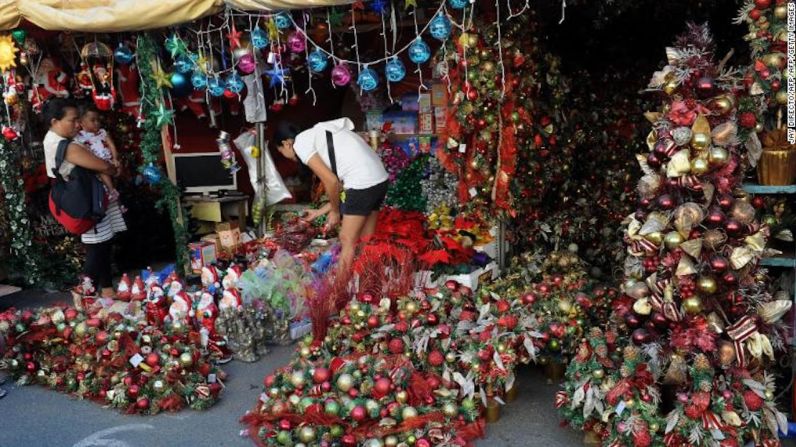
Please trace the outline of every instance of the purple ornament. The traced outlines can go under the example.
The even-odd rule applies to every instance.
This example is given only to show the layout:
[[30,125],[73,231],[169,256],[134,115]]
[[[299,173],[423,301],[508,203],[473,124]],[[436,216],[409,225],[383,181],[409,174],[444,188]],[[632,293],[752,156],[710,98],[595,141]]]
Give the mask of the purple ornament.
[[306,41],[304,37],[301,33],[297,32],[293,32],[288,36],[287,41],[287,45],[291,52],[296,53],[300,53],[305,51],[306,47]]
[[245,54],[238,59],[238,67],[239,71],[243,74],[250,74],[254,72],[256,67],[256,63],[253,54]]
[[331,71],[332,81],[335,86],[347,86],[351,79],[351,73],[349,69],[346,64],[342,63],[335,66]]

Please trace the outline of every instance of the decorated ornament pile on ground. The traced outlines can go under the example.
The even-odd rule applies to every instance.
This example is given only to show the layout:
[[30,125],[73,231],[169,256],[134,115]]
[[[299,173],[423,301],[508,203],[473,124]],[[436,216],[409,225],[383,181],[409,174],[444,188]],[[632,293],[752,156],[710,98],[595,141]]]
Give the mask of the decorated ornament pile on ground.
[[766,446],[780,446],[777,431],[787,432],[787,420],[775,407],[773,377],[767,370],[774,360],[774,351],[785,347],[786,335],[780,318],[791,308],[790,300],[774,300],[766,290],[766,278],[757,265],[763,255],[769,230],[755,219],[755,211],[740,187],[744,154],[741,145],[751,133],[743,114],[736,116],[736,103],[744,101],[744,92],[732,71],[716,68],[713,42],[707,27],[691,25],[674,48],[667,48],[668,65],[654,75],[649,88],[666,93],[663,110],[647,114],[654,127],[647,140],[651,153],[638,157],[644,174],[639,184],[640,207],[630,220],[626,236],[629,255],[625,263],[624,295],[615,305],[618,338],[612,343],[622,355],[613,357],[597,345],[597,335],[581,347],[557,403],[572,424],[596,430],[606,446],[684,445],[734,447],[750,442]]
[[203,346],[201,333],[186,325],[178,322],[155,325],[142,320],[130,320],[117,313],[112,313],[101,319],[71,307],[54,307],[31,311],[17,311],[12,309],[0,314],[0,335],[6,339],[7,350],[1,364],[20,385],[38,384],[85,399],[89,399],[117,408],[126,413],[153,414],[163,411],[177,411],[186,407],[200,410],[209,408],[217,401],[223,388],[224,372],[215,366],[210,352]]
[[249,426],[245,433],[262,445],[321,442],[330,445],[462,445],[483,434],[483,421],[479,415],[484,405],[498,401],[505,390],[513,386],[515,368],[521,362],[528,362],[536,355],[534,320],[521,302],[485,296],[476,301],[469,290],[449,281],[439,292],[426,294],[418,292],[393,299],[363,293],[352,300],[329,327],[325,338],[304,341],[290,364],[265,378],[265,388],[256,407],[242,419]]

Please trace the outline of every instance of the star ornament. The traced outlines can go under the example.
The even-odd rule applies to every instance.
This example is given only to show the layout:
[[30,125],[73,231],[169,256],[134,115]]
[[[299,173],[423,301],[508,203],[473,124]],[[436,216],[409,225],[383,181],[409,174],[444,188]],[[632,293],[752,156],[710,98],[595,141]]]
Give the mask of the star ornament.
[[405,0],[405,9],[407,10],[410,8],[417,8],[417,0]]
[[152,77],[154,80],[158,88],[171,88],[172,84],[170,78],[170,74],[164,72],[158,60],[153,64],[155,68],[152,73]]
[[202,53],[201,53],[195,58],[195,63],[198,68],[201,72],[206,74],[208,73],[209,61],[207,57]]
[[272,88],[276,86],[284,86],[286,82],[286,78],[289,74],[289,70],[280,68],[276,65],[269,70],[266,70],[266,74],[270,80],[269,87]]
[[159,102],[156,110],[152,112],[151,116],[155,119],[156,124],[159,128],[173,123],[174,114],[173,110],[168,108],[161,102]]
[[231,49],[234,50],[241,47],[241,40],[242,32],[237,31],[235,24],[233,23],[230,31],[227,37],[229,41]]
[[170,36],[166,40],[164,45],[166,49],[170,53],[171,57],[175,59],[179,56],[185,54],[188,50],[186,45],[184,41],[175,33]]
[[341,26],[343,22],[344,15],[345,13],[337,8],[330,8],[328,16],[328,21],[331,28],[335,28]]
[[271,18],[271,19],[267,21],[266,26],[268,32],[269,38],[272,42],[277,40],[279,33],[278,28],[274,19],[275,18]]

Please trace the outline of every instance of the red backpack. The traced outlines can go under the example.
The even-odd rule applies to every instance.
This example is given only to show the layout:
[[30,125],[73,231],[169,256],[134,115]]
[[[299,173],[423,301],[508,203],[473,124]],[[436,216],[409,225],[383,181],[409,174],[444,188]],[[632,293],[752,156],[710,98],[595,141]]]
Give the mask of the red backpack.
[[107,199],[104,187],[98,178],[95,172],[78,166],[74,167],[67,180],[60,175],[59,169],[64,160],[70,140],[65,139],[60,141],[57,149],[53,171],[56,178],[52,186],[49,197],[49,208],[53,216],[68,232],[78,235],[85,233],[93,228],[104,217],[107,205]]

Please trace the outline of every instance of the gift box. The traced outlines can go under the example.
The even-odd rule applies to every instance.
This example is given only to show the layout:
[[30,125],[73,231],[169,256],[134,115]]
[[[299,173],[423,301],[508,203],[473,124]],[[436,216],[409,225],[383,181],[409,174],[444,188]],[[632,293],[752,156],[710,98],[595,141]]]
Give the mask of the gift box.
[[200,240],[206,242],[214,243],[215,247],[217,253],[221,250],[221,243],[219,235],[216,233],[212,233],[202,237]]
[[204,241],[194,243],[190,243],[188,247],[190,255],[191,270],[197,274],[201,273],[203,267],[213,264],[217,259],[216,245],[212,242]]
[[431,105],[435,107],[446,106],[448,102],[447,95],[447,87],[445,84],[437,83],[432,85],[431,94]]
[[419,124],[418,129],[420,134],[431,134],[435,132],[434,123],[434,117],[432,113],[425,113],[421,112],[419,115]]

